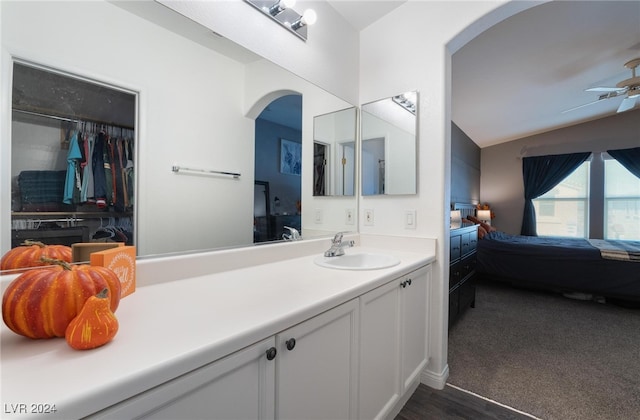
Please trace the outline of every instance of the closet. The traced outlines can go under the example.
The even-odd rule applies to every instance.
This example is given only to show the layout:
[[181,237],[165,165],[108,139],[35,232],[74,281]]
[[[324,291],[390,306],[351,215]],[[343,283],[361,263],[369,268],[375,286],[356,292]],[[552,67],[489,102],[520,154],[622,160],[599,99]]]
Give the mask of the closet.
[[19,246],[24,240],[36,240],[49,244],[70,245],[77,242],[124,242],[129,245],[135,245],[134,212],[136,192],[136,133],[135,129],[136,93],[30,63],[15,62],[13,66],[12,93],[11,158],[11,247]]

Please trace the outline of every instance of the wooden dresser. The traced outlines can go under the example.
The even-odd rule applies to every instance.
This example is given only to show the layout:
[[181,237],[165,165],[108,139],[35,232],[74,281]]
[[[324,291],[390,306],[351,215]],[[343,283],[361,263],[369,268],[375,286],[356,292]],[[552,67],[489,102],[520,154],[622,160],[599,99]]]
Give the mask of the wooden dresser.
[[477,225],[474,225],[450,230],[450,266],[449,289],[449,327],[451,327],[462,313],[469,307],[475,307],[475,302],[476,252],[478,237],[478,232]]

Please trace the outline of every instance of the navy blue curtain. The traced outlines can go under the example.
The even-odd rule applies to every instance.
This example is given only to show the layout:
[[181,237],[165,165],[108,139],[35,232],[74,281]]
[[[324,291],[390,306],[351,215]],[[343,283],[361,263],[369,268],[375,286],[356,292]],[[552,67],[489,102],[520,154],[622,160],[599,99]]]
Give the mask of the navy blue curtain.
[[637,177],[640,178],[640,146],[635,148],[614,150],[608,150],[607,153],[619,162],[628,170]]
[[548,192],[567,177],[585,161],[590,156],[590,152],[583,153],[543,156],[531,157],[523,158],[523,171],[525,204],[521,231],[521,235],[532,236],[537,236],[535,209],[532,200]]

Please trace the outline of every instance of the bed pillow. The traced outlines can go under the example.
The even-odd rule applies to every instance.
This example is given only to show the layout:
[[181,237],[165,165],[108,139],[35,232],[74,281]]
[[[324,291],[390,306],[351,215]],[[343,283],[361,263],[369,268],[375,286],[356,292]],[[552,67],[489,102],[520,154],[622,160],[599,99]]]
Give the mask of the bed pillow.
[[478,237],[479,239],[483,239],[483,238],[487,233],[487,231],[481,226],[479,226],[478,229]]
[[480,222],[480,227],[484,229],[487,232],[492,232],[497,231],[497,229],[484,222]]
[[475,224],[479,224],[482,222],[474,216],[472,215],[468,215],[467,218],[469,220]]

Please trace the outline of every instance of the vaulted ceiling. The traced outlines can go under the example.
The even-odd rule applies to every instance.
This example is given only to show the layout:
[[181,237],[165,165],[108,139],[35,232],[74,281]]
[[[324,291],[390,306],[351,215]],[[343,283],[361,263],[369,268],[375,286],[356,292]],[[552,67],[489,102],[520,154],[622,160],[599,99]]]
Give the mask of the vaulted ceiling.
[[[584,91],[595,86],[615,86],[620,80],[631,78],[631,70],[624,67],[625,62],[640,57],[640,1],[551,1],[534,7],[509,18],[485,31],[456,52],[452,58],[452,119],[480,148],[616,114],[623,96],[597,101],[601,93]],[[342,0],[329,0],[330,4],[359,30],[403,4],[406,0],[365,2]],[[565,111],[594,101],[598,102],[572,111]],[[639,99],[635,109],[640,109]]]

